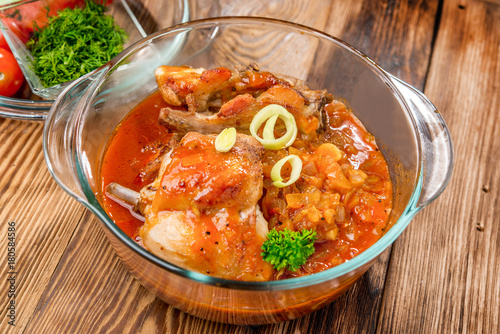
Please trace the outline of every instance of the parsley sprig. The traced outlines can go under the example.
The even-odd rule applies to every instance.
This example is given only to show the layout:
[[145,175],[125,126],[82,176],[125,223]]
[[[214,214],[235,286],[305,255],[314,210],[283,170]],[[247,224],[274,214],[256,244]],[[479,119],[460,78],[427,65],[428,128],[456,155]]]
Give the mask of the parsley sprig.
[[61,11],[55,16],[50,18],[48,25],[44,28],[35,27],[35,32],[33,37],[27,44],[34,58],[33,69],[45,87],[49,87],[61,83],[74,80],[103,65],[123,50],[123,45],[127,37],[125,31],[118,26],[112,16],[105,14],[106,7],[90,0],[86,0],[85,8],[77,8],[73,9],[67,8]]
[[316,239],[316,233],[314,230],[292,231],[287,229],[280,231],[273,229],[268,233],[267,238],[262,247],[263,252],[262,253],[263,259],[273,265],[276,270],[287,268],[292,271],[296,271],[300,266],[304,264],[307,260],[315,251],[314,242]]

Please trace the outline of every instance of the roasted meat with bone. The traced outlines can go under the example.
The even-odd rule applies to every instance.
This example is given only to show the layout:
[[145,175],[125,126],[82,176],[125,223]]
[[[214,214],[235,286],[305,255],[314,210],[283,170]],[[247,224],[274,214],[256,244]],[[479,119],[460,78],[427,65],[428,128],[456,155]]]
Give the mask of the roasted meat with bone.
[[253,137],[241,134],[237,135],[236,143],[228,153],[217,152],[214,146],[215,135],[205,135],[197,133],[188,133],[182,139],[165,157],[160,168],[158,177],[152,183],[141,190],[137,206],[145,218],[145,223],[139,232],[145,247],[159,257],[184,268],[228,279],[261,281],[270,279],[273,271],[271,265],[262,259],[260,249],[268,231],[268,226],[258,206],[258,201],[262,195],[263,181],[261,160],[263,153],[263,148]]
[[248,129],[254,115],[265,106],[271,104],[280,104],[296,117],[298,129],[302,134],[311,134],[322,127],[322,114],[325,104],[332,101],[332,96],[324,90],[310,90],[302,81],[288,77],[280,78],[268,72],[261,72],[255,64],[246,68],[232,71],[226,68],[208,70],[185,67],[160,66],[155,72],[157,83],[164,100],[173,106],[187,106],[187,111],[178,110],[167,107],[162,109],[159,120],[172,131],[184,133],[195,131],[207,134],[218,133],[226,127],[234,127],[240,132],[249,133]]

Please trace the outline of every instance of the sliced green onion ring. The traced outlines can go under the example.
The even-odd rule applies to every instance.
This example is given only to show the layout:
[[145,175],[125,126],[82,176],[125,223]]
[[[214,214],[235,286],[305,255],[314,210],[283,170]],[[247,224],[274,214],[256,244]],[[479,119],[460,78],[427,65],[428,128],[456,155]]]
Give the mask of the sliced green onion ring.
[[[282,188],[288,186],[292,184],[298,180],[300,176],[302,168],[302,162],[300,158],[296,155],[292,154],[278,161],[273,167],[271,171],[271,179],[274,181],[273,184],[275,187]],[[281,176],[281,171],[283,167],[286,162],[290,162],[292,169],[289,180],[287,182],[283,182],[283,178]]]
[[215,147],[217,151],[222,152],[227,152],[232,148],[235,143],[236,139],[236,129],[232,127],[231,128],[227,128],[222,131],[217,137],[215,140]]
[[268,140],[273,140],[277,139],[274,137],[274,130],[275,124],[278,118],[279,118],[279,114],[275,114],[275,115],[270,116],[267,120],[263,130],[263,139]]
[[[282,105],[272,104],[261,109],[254,117],[250,126],[250,131],[253,137],[255,137],[266,149],[273,150],[278,150],[290,146],[295,140],[298,132],[295,120],[292,114],[288,112]],[[284,121],[286,128],[286,133],[277,140],[274,136],[274,130],[275,124],[278,118],[280,118]],[[258,130],[265,121],[266,123],[263,133],[263,138],[259,137],[257,133]]]

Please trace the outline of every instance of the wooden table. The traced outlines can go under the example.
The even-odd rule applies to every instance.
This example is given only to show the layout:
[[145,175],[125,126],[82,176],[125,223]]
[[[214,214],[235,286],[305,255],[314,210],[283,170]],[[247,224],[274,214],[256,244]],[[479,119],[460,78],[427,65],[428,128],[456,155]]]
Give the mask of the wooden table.
[[[96,218],[59,188],[49,174],[43,158],[42,145],[43,124],[0,119],[0,272],[0,333],[47,333],[303,333],[356,332],[433,333],[497,333],[500,327],[500,36],[500,4],[499,0],[381,1],[364,0],[266,1],[268,8],[258,7],[253,0],[233,1],[221,1],[222,14],[241,13],[264,10],[263,14],[310,25],[343,39],[361,50],[393,74],[422,90],[435,104],[444,116],[453,137],[456,157],[454,173],[448,188],[437,200],[417,216],[393,246],[383,254],[371,269],[339,300],[313,314],[288,322],[258,327],[233,326],[204,321],[170,307],[143,288],[125,269],[107,241]],[[7,270],[8,222],[16,222],[16,327],[8,326],[8,281]]]

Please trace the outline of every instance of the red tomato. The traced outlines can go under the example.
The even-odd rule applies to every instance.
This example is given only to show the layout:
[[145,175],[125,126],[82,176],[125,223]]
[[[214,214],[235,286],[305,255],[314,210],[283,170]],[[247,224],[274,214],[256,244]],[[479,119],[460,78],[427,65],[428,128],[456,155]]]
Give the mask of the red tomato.
[[[21,41],[25,43],[29,40],[33,32],[35,24],[42,29],[48,22],[48,18],[55,15],[60,11],[66,8],[84,7],[85,0],[45,0],[41,1],[19,5],[17,8],[8,10],[0,16],[5,26],[11,31],[18,36]],[[0,46],[10,51],[10,49],[1,31],[0,32]],[[94,0],[98,3],[109,5],[114,1],[112,0]]]
[[49,17],[56,15],[60,11],[68,7],[70,8],[83,7],[85,0],[46,0],[20,5],[18,8],[21,18],[21,25],[31,32],[34,30],[35,23],[38,27],[43,28],[48,22]]
[[10,50],[10,48],[7,43],[5,37],[4,37],[2,32],[0,32],[0,48],[3,48],[7,50]]
[[[2,22],[4,26],[12,32],[19,38],[21,42],[26,43],[30,38],[31,34],[31,30],[27,29],[21,25],[21,21],[15,19],[9,18],[2,18]],[[8,45],[2,32],[0,30],[0,47],[4,48],[10,51],[10,49]]]
[[[41,28],[45,26],[48,22],[48,18],[56,15],[60,11],[66,8],[85,7],[85,0],[45,0],[27,4],[20,6],[20,10],[23,17],[24,26],[30,27],[33,32],[35,22]],[[96,2],[101,4],[110,5],[113,0],[93,0]],[[47,13],[47,7],[49,10]]]
[[24,79],[23,74],[14,56],[10,52],[3,48],[0,48],[0,95],[9,97],[13,95],[18,91],[22,84]]

